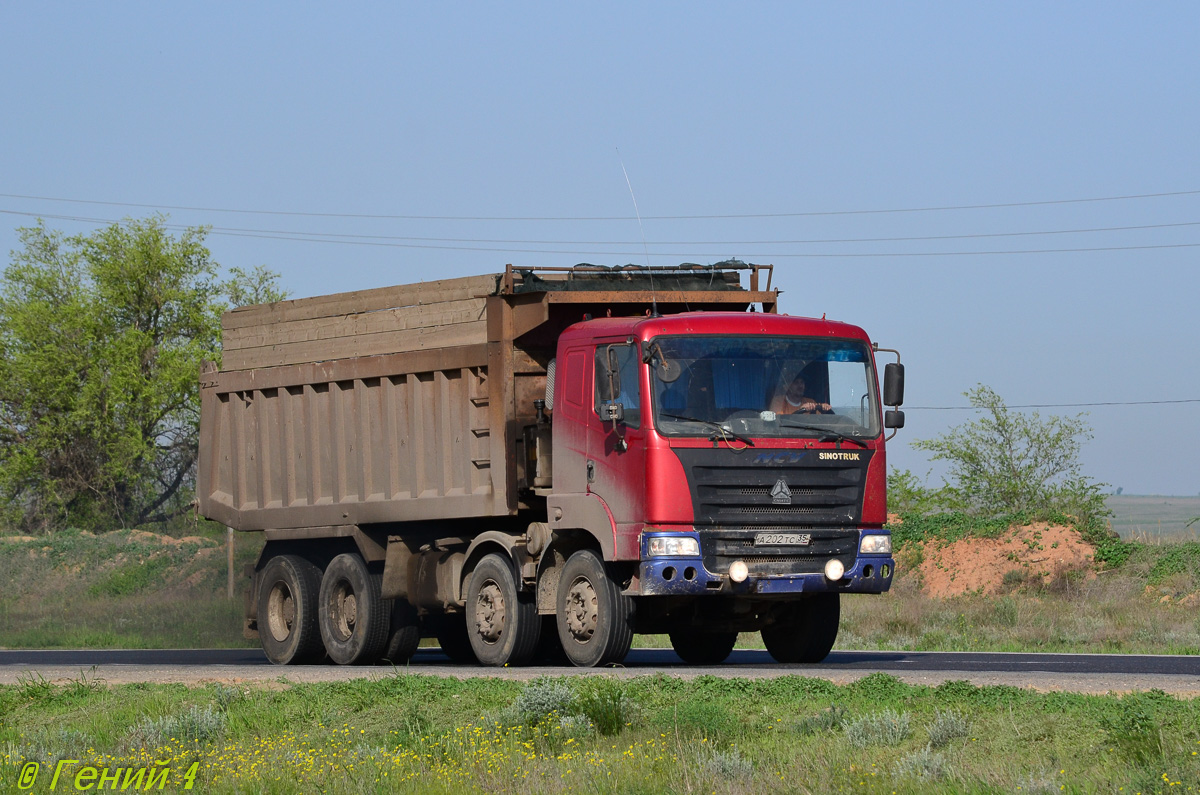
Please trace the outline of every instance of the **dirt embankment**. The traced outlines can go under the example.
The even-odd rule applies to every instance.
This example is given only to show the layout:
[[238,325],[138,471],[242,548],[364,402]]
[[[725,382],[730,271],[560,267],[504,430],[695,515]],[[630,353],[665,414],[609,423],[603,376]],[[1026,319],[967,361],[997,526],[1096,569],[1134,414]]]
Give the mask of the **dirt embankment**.
[[1038,579],[1044,584],[1069,572],[1079,572],[1086,578],[1095,577],[1093,566],[1094,548],[1082,539],[1077,531],[1068,527],[1036,523],[1031,525],[1012,527],[998,538],[968,538],[946,543],[931,541],[924,544],[923,559],[917,569],[923,591],[932,597],[943,598],[972,593],[995,594]]

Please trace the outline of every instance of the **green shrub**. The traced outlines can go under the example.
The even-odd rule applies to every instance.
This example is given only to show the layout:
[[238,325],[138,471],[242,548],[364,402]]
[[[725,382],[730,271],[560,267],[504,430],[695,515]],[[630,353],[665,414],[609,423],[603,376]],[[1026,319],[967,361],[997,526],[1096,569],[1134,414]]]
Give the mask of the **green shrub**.
[[591,681],[589,690],[578,699],[578,711],[587,716],[600,734],[607,736],[616,736],[632,721],[633,705],[626,695],[618,681],[606,679],[595,679]]
[[747,780],[754,774],[754,766],[752,761],[748,759],[734,746],[727,749],[711,748],[700,760],[701,767],[706,773],[715,778],[722,778],[734,780]]
[[1195,573],[1200,571],[1200,542],[1186,542],[1162,547],[1160,552],[1151,569],[1149,576],[1150,583],[1156,585],[1174,575],[1186,572]]
[[1162,735],[1157,714],[1160,700],[1168,698],[1158,690],[1147,693],[1131,693],[1121,698],[1114,711],[1101,717],[1100,724],[1105,731],[1111,744],[1128,760],[1141,764],[1145,764],[1163,758]]
[[725,737],[735,727],[737,719],[729,710],[717,704],[706,701],[687,700],[675,706],[671,716],[674,731],[706,737],[711,739]]
[[911,714],[907,712],[899,713],[889,708],[880,712],[846,720],[843,724],[843,730],[851,745],[860,748],[876,745],[892,746],[897,745],[911,736]]
[[117,597],[136,594],[162,582],[163,576],[170,567],[170,560],[163,554],[141,561],[132,561],[115,570],[104,579],[92,585],[89,589],[90,595]]
[[564,680],[541,677],[530,682],[522,690],[513,705],[520,720],[530,725],[536,725],[552,714],[562,717],[571,714],[574,709],[575,695],[571,688]]
[[807,735],[838,731],[848,717],[848,710],[833,703],[827,710],[823,710],[815,715],[805,717],[796,723],[794,729],[798,734]]
[[955,710],[951,709],[944,712],[939,709],[935,713],[935,718],[929,725],[927,729],[931,746],[935,748],[944,747],[954,740],[963,738],[968,736],[970,732],[970,725],[966,716]]
[[131,728],[127,736],[127,741],[130,747],[150,750],[160,748],[173,739],[185,742],[193,742],[204,743],[218,738],[223,734],[226,724],[225,715],[211,706],[203,708],[193,705],[188,711],[175,715],[168,715],[157,718],[146,718]]
[[895,771],[897,776],[907,778],[917,778],[929,781],[944,779],[947,774],[947,764],[943,755],[933,751],[929,745],[924,748],[903,756],[896,762]]

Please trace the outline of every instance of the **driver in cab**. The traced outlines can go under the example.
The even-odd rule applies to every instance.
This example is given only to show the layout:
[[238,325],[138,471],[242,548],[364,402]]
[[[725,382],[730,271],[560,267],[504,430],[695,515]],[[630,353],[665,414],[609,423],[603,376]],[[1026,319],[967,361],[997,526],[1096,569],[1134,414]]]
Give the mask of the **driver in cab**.
[[833,413],[829,403],[820,403],[806,394],[806,385],[803,375],[797,375],[782,393],[778,395],[773,399],[770,410],[780,415],[795,414],[826,414]]

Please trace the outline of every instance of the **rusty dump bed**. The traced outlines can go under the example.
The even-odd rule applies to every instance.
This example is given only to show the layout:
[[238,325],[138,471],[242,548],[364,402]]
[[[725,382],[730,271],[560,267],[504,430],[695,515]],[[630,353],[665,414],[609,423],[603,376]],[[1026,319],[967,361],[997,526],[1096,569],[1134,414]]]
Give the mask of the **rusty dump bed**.
[[[524,507],[517,486],[521,429],[535,420],[533,400],[544,396],[547,367],[562,329],[590,315],[644,315],[654,298],[663,314],[698,309],[745,310],[753,304],[774,313],[778,293],[770,288],[770,267],[734,263],[654,269],[653,288],[646,268],[507,269],[504,273],[367,290],[239,308],[223,315],[223,369],[207,366],[201,376],[201,441],[197,492],[200,514],[240,530],[318,527],[513,515]],[[743,271],[749,273],[749,290],[740,283]]]

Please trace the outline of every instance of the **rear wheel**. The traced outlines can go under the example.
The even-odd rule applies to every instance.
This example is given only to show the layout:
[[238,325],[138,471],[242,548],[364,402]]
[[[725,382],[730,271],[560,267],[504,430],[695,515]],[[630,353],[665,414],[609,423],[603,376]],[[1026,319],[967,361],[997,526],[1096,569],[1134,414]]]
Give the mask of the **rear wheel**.
[[334,558],[327,567],[321,582],[319,601],[319,619],[321,638],[331,659],[338,664],[346,665],[374,663],[380,656],[388,640],[390,628],[390,603],[383,600],[380,595],[382,575],[370,572],[360,555],[345,553]]
[[278,555],[268,561],[259,577],[257,623],[261,644],[269,660],[275,664],[285,665],[311,661],[322,653],[322,642],[318,624],[318,597],[321,580],[321,571],[306,559],[295,555]]
[[737,640],[738,632],[705,632],[687,628],[671,631],[669,635],[673,648],[678,656],[686,663],[697,665],[713,665],[723,662],[730,654]]
[[466,602],[466,626],[472,649],[479,662],[491,666],[522,665],[528,662],[537,648],[542,625],[532,595],[518,593],[512,567],[507,559],[497,554],[489,554],[480,560],[473,571],[468,583]]
[[767,650],[776,661],[783,663],[816,663],[826,659],[836,640],[840,616],[840,595],[836,593],[824,593],[790,604],[783,608],[775,623],[761,630],[762,638]]
[[621,662],[628,652],[632,641],[633,602],[608,575],[602,561],[593,550],[580,550],[569,558],[563,568],[556,601],[558,633],[565,655],[576,666],[589,667]]

